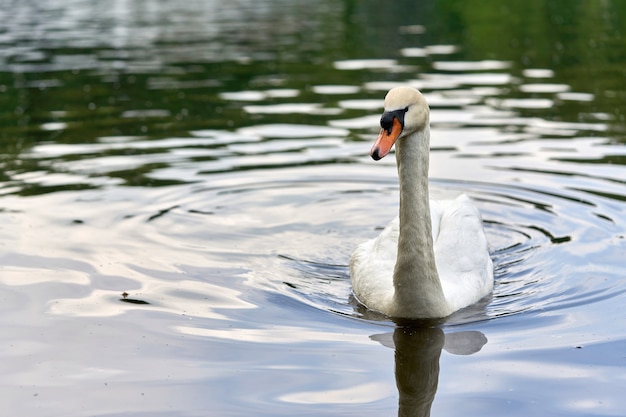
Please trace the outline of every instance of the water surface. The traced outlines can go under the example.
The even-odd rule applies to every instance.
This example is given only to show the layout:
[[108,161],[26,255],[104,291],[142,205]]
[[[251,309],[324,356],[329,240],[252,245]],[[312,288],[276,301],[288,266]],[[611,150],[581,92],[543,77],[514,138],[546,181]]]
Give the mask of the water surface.
[[[17,3],[3,9],[0,30],[0,286],[3,409],[6,414],[83,416],[318,415],[622,415],[624,407],[626,334],[624,327],[626,228],[623,57],[621,25],[626,9],[617,3],[534,2],[532,6],[488,2],[478,7],[466,2],[345,2],[255,1],[186,3],[174,0],[93,4],[82,0],[50,1],[41,4]],[[384,93],[395,85],[420,87],[432,107],[431,192],[436,199],[468,193],[482,212],[495,268],[496,284],[492,296],[456,314],[436,327],[401,326],[358,305],[351,294],[347,263],[355,245],[376,235],[398,212],[398,188],[394,157],[373,162],[367,153],[376,134]]]

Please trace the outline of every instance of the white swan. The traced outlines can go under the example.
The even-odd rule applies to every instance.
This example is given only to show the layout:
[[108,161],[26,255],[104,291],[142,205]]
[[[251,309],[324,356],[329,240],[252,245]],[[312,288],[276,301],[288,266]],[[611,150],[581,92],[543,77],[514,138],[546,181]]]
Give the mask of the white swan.
[[360,244],[352,254],[350,268],[353,291],[357,299],[368,308],[396,318],[443,318],[464,307],[474,303],[493,290],[493,268],[479,211],[465,194],[453,200],[436,202],[429,199],[428,177],[430,132],[428,104],[419,90],[408,87],[397,87],[389,91],[385,98],[383,115],[380,122],[382,129],[371,151],[373,159],[378,160],[385,156],[395,143],[400,189],[400,202],[399,215],[376,238]]

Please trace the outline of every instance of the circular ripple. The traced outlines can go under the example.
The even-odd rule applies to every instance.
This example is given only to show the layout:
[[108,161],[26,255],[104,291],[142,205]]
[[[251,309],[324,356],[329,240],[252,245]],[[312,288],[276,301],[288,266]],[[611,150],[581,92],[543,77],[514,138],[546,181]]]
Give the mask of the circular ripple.
[[[178,196],[164,195],[164,207],[174,198],[177,203],[175,210],[161,215],[150,239],[169,245],[194,246],[208,252],[209,258],[223,265],[236,264],[241,269],[247,286],[278,294],[321,310],[353,317],[390,322],[385,317],[371,312],[359,305],[352,295],[348,265],[351,252],[361,242],[375,236],[397,213],[398,190],[396,178],[382,179],[359,172],[356,177],[332,178],[318,176],[299,181],[291,178],[304,177],[281,170],[274,178],[259,182],[250,177],[199,189]],[[448,318],[447,324],[459,324],[524,313],[549,311],[604,300],[625,291],[623,258],[626,248],[620,205],[613,200],[581,191],[452,181],[432,181],[431,192],[434,198],[446,198],[465,192],[473,198],[482,213],[495,269],[495,286],[492,295]]]
[[[528,312],[561,309],[606,299],[626,291],[623,278],[625,270],[620,260],[626,248],[618,215],[605,200],[580,193],[497,185],[447,182],[433,182],[433,194],[451,194],[466,192],[473,198],[482,212],[495,270],[495,287],[492,295],[450,317],[447,323],[458,324]],[[333,229],[310,223],[302,241],[292,243],[277,253],[280,263],[276,268],[283,271],[279,280],[272,278],[277,289],[318,308],[352,316],[378,320],[384,317],[369,312],[357,303],[351,295],[348,265],[350,252],[359,242],[376,235],[384,223],[379,224],[381,211],[393,213],[394,205],[381,200],[394,201],[395,189],[385,183],[378,190],[354,189],[357,184],[349,183],[344,190],[333,190],[323,201],[313,198],[300,204],[301,212],[331,213],[337,221]],[[294,184],[290,193],[301,187],[307,188],[307,194],[315,196],[315,184]],[[304,214],[302,218],[292,217],[291,227],[302,229],[307,220]],[[364,217],[364,212],[370,212],[369,218]],[[349,194],[350,204],[345,203]]]

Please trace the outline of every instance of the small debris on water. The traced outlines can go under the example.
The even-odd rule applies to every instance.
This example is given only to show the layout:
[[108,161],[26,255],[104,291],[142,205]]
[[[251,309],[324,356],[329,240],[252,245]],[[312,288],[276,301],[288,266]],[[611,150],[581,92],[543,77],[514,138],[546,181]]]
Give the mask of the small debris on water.
[[122,299],[121,297],[120,301],[129,303],[134,304],[141,304],[146,305],[150,304],[149,302],[142,300],[138,299],[128,298],[129,294],[128,293],[124,291],[121,295],[122,295]]

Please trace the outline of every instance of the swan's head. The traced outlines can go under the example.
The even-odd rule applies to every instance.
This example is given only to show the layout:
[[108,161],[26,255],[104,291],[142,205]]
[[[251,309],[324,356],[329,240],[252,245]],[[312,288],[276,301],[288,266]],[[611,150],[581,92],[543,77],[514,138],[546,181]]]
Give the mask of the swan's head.
[[429,107],[424,97],[417,89],[409,87],[397,87],[390,90],[385,97],[384,106],[384,112],[380,119],[381,130],[379,135],[371,150],[371,155],[373,159],[378,160],[387,155],[396,141],[401,138],[417,131],[423,130],[428,126],[429,120]]

